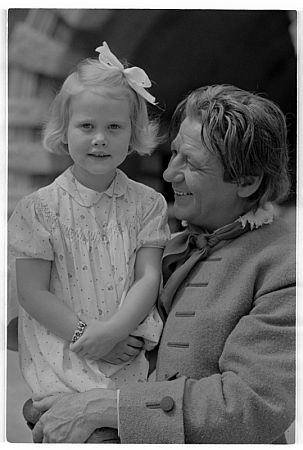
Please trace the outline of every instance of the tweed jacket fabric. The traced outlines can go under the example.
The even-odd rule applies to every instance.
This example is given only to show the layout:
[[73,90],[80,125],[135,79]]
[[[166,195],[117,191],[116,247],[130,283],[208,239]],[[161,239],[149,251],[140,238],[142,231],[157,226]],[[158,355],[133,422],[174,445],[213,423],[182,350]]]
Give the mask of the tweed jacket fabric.
[[207,259],[197,264],[177,292],[165,325],[158,353],[155,382],[139,383],[122,387],[120,394],[120,437],[122,443],[262,443],[283,442],[280,437],[294,420],[295,408],[295,233],[284,220],[276,219],[273,223],[245,234],[213,251]]

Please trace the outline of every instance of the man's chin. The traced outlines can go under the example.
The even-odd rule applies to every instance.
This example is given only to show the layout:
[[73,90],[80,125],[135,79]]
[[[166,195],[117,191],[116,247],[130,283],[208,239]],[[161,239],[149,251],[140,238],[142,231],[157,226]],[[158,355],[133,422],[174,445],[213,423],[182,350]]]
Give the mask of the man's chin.
[[174,204],[174,209],[173,207],[174,214],[176,219],[181,221],[184,220],[188,221],[190,220],[190,216],[187,212],[186,214],[185,208],[181,208]]

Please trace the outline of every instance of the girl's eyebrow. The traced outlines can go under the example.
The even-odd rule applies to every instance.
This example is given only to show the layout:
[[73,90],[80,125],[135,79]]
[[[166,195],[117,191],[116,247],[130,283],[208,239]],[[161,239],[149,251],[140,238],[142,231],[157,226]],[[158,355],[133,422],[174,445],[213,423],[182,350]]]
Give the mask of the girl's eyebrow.
[[115,123],[124,124],[128,123],[128,120],[122,119],[113,118],[112,120],[111,118],[107,121],[110,123]]

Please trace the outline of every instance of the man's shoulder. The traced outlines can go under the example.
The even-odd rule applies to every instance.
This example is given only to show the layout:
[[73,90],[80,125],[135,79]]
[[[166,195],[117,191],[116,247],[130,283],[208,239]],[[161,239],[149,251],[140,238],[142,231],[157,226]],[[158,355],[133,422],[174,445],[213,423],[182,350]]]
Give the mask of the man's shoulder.
[[294,249],[296,244],[296,233],[295,224],[290,221],[287,217],[277,216],[272,223],[265,224],[261,227],[245,234],[245,239],[253,244],[255,248],[265,248],[270,246],[274,247],[278,250]]
[[244,270],[251,271],[256,270],[264,278],[267,273],[270,277],[277,273],[286,273],[289,279],[295,279],[296,265],[296,242],[295,227],[282,217],[276,217],[272,223],[263,225],[263,226],[247,233],[234,241],[230,247],[229,252],[229,257],[233,265],[236,265]]
[[273,222],[247,232],[229,243],[218,250],[221,256],[227,259],[231,266],[242,267],[249,265],[252,269],[253,266],[266,266],[285,265],[289,267],[295,267],[296,257],[296,240],[295,227],[282,217],[276,217]]

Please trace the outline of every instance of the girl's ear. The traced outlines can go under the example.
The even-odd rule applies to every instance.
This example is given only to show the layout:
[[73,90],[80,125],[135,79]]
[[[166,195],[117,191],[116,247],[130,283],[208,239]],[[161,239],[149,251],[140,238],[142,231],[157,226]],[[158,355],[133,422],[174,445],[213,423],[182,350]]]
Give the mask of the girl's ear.
[[262,181],[263,177],[263,175],[259,175],[261,176],[247,176],[242,178],[240,183],[238,186],[238,190],[237,192],[239,197],[244,198],[246,198],[250,196],[256,192],[260,185]]

